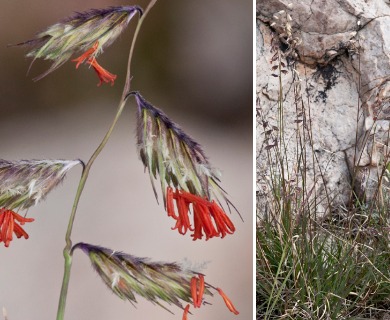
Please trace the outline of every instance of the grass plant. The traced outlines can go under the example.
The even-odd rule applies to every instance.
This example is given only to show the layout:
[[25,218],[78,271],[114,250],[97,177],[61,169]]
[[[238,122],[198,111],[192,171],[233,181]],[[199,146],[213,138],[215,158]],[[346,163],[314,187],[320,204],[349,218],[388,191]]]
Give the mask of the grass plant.
[[[274,55],[271,61],[273,76],[279,78],[279,96],[277,106],[277,126],[270,125],[259,103],[256,112],[258,130],[262,130],[266,146],[262,151],[266,153],[268,173],[264,176],[258,176],[258,182],[267,189],[267,207],[258,208],[256,234],[256,319],[383,319],[390,314],[390,218],[389,212],[390,198],[381,181],[388,179],[388,165],[379,171],[377,179],[378,183],[374,198],[368,203],[364,197],[358,197],[354,190],[354,177],[350,185],[351,201],[348,207],[335,207],[324,183],[324,173],[315,154],[311,122],[311,105],[308,97],[300,91],[299,76],[296,72],[294,59],[287,59],[281,50],[278,41],[273,41],[271,49]],[[298,81],[298,85],[294,86],[296,118],[295,137],[287,137],[285,130],[286,122],[282,78],[287,71],[292,73],[292,81]],[[289,158],[286,145],[296,142],[294,155]],[[287,35],[282,42],[288,44],[293,35]],[[314,176],[310,181],[308,177],[309,167]],[[322,188],[323,192],[317,192]]]

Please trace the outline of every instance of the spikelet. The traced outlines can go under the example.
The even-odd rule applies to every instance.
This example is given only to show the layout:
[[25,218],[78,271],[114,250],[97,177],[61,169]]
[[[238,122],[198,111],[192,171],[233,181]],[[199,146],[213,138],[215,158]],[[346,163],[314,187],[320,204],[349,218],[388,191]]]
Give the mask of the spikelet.
[[[99,76],[99,73],[96,69],[96,57],[103,52],[103,50],[112,44],[127,26],[131,19],[137,12],[142,16],[142,9],[138,6],[114,6],[104,9],[93,9],[83,12],[78,12],[66,19],[49,27],[45,30],[36,34],[35,38],[16,45],[31,46],[31,51],[25,56],[33,58],[33,62],[38,58],[55,61],[48,70],[33,80],[38,80],[44,77],[58,68],[72,57],[75,53],[86,52],[91,53],[87,56],[82,54],[81,60],[85,61],[92,65]],[[80,59],[76,59],[77,67],[80,63]]]
[[[238,211],[227,197],[226,192],[220,187],[218,174],[211,166],[200,145],[188,135],[162,111],[149,103],[137,92],[131,92],[127,96],[134,95],[138,105],[137,130],[137,143],[140,157],[144,165],[148,170],[155,197],[158,199],[154,180],[159,178],[161,186],[165,208],[169,216],[176,220],[175,228],[181,234],[185,234],[189,230],[194,231],[192,234],[193,240],[201,239],[205,235],[207,240],[214,237],[223,237],[227,234],[234,234],[235,228],[232,222],[219,204],[221,199]],[[192,212],[193,220],[192,224],[189,216]]]
[[207,303],[204,299],[204,295],[213,296],[211,289],[221,294],[228,308],[232,312],[239,314],[231,302],[221,290],[212,286],[204,281],[204,275],[200,273],[192,271],[176,263],[149,262],[149,259],[136,257],[132,255],[85,243],[78,243],[72,249],[72,251],[78,248],[88,255],[93,267],[110,290],[117,295],[121,299],[130,301],[133,305],[137,302],[136,295],[140,296],[170,312],[162,303],[179,307],[184,311],[183,318],[186,317],[189,311],[189,304],[185,308],[182,303],[192,304],[196,309]]
[[69,160],[31,160],[9,161],[0,159],[0,208],[6,208],[11,210],[17,208],[22,209],[26,209],[36,204],[40,201],[55,187],[63,180],[67,172],[77,164],[82,164],[81,160],[67,161]]
[[[174,263],[169,263],[151,262],[147,259],[115,251],[105,248],[84,243],[79,243],[73,247],[78,248],[88,255],[91,261],[93,267],[107,286],[112,291],[123,300],[128,300],[133,303],[137,302],[135,294],[139,295],[152,302],[166,309],[160,302],[161,301],[175,305],[183,310],[184,308],[181,301],[192,303],[190,283],[192,277],[198,274],[183,268],[178,264]],[[212,295],[206,287],[205,294]]]
[[162,111],[149,103],[137,92],[133,92],[128,95],[134,95],[138,105],[138,114],[137,143],[141,160],[149,172],[154,192],[157,199],[157,194],[153,180],[159,178],[164,199],[164,204],[166,204],[166,191],[169,186],[192,194],[208,200],[222,198],[229,204],[232,203],[226,198],[226,193],[219,185],[219,173],[212,168],[208,160],[199,143],[198,143],[188,135]]

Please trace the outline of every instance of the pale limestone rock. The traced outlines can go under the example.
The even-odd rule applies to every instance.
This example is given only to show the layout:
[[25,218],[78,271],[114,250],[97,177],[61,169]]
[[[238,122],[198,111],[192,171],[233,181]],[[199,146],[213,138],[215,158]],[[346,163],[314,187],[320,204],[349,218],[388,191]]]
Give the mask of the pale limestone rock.
[[[257,0],[256,44],[257,98],[257,191],[260,214],[267,209],[267,191],[269,191],[270,167],[266,148],[274,143],[266,138],[269,129],[278,126],[278,103],[280,91],[279,78],[271,76],[278,73],[278,69],[271,71],[272,66],[278,64],[278,60],[270,62],[274,54],[271,50],[272,31],[274,35],[274,43],[279,43],[288,59],[282,59],[286,65],[289,61],[291,66],[284,68],[289,72],[282,75],[284,122],[284,134],[291,175],[299,162],[297,155],[297,132],[305,132],[301,114],[302,104],[307,117],[310,109],[312,142],[306,137],[307,158],[316,159],[307,164],[307,179],[317,193],[319,199],[323,200],[322,210],[326,213],[329,201],[334,208],[348,204],[350,197],[350,186],[355,175],[354,187],[358,194],[370,201],[376,188],[377,178],[389,156],[388,144],[390,120],[390,4],[383,0],[370,1],[360,0]],[[295,69],[302,81],[298,81],[290,60],[296,60]],[[301,99],[296,106],[297,93],[293,89],[300,88]],[[267,122],[268,126],[263,127],[263,122]],[[315,181],[314,171],[318,177]]]

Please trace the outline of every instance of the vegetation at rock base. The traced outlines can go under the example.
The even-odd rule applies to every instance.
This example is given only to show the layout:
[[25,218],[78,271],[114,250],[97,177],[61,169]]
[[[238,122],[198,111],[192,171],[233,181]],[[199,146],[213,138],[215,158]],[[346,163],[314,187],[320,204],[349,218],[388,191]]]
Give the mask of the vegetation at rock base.
[[[293,77],[302,82],[292,59],[286,59],[285,53],[280,51],[276,43],[272,48],[274,55],[270,68],[273,76],[278,77],[280,83],[276,127],[269,119],[269,114],[265,113],[258,98],[256,108],[256,120],[258,134],[264,135],[265,147],[260,151],[266,153],[268,172],[257,176],[257,199],[267,198],[266,205],[258,206],[256,236],[256,319],[388,319],[390,307],[390,199],[384,182],[390,175],[387,156],[382,161],[383,170],[378,170],[377,189],[373,197],[366,201],[365,196],[355,192],[355,178],[351,176],[350,191],[350,202],[345,206],[333,206],[331,196],[326,191],[326,182],[315,152],[312,130],[311,105],[305,93],[301,93],[299,84],[294,87],[297,115],[295,137],[286,134],[284,129],[286,124],[282,78],[287,71],[293,73]],[[286,150],[290,143],[296,143],[294,156],[292,160]],[[309,168],[314,171],[314,179],[309,178],[307,173]],[[360,106],[357,102],[358,113],[361,114]],[[357,162],[359,156],[355,151]]]

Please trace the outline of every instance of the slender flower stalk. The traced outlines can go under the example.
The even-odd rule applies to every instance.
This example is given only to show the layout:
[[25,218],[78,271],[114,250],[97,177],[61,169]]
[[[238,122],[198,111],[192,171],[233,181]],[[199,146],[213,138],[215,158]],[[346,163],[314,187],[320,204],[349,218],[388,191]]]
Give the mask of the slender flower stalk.
[[97,148],[94,152],[84,168],[75,197],[69,220],[67,231],[65,237],[66,245],[63,251],[65,263],[64,264],[64,271],[62,284],[57,312],[57,320],[64,320],[65,310],[72,263],[72,243],[71,236],[74,222],[79,202],[92,166],[94,162],[106,145],[116,125],[125,106],[127,100],[126,98],[131,86],[131,63],[137,38],[143,22],[148,13],[152,8],[156,4],[157,0],[151,0],[149,3],[142,16],[139,20],[135,30],[129,53],[127,67],[126,78],[122,94],[115,117],[111,125],[106,134]]
[[81,56],[73,60],[77,63],[76,68],[81,64],[85,62],[94,68],[99,78],[100,85],[104,82],[113,84],[116,76],[107,71],[97,63],[96,57],[115,41],[127,26],[131,19],[138,13],[142,16],[143,10],[138,6],[114,6],[104,9],[92,9],[88,11],[75,13],[74,15],[64,20],[49,27],[45,30],[37,34],[35,38],[16,45],[31,46],[32,50],[26,56],[33,58],[33,62],[38,58],[55,61],[46,72],[33,79],[37,80],[41,79],[61,66],[75,54],[83,52]]
[[[132,304],[136,303],[136,294],[165,309],[170,312],[161,302],[175,305],[183,310],[183,315],[182,319],[187,319],[191,301],[195,308],[200,308],[203,303],[203,295],[213,296],[210,289],[216,290],[222,295],[229,310],[238,315],[238,312],[228,298],[220,289],[216,288],[205,282],[204,275],[187,269],[176,263],[149,262],[149,259],[136,257],[132,255],[85,243],[78,243],[71,250],[80,249],[89,256],[92,266],[109,289],[121,299],[130,301]],[[188,304],[183,308],[182,301]]]
[[[13,239],[13,232],[19,239],[23,236],[26,240],[30,237],[28,235],[25,231],[20,225],[22,225],[27,222],[32,222],[35,220],[32,218],[26,218],[21,216],[13,211],[2,208],[0,210],[0,243],[4,242],[5,247],[8,247],[10,243]],[[19,226],[18,221],[20,224]]]
[[[137,141],[140,157],[144,165],[148,170],[153,190],[157,200],[157,192],[153,181],[158,177],[160,181],[164,204],[168,215],[176,220],[176,226],[172,229],[177,229],[180,234],[186,234],[187,230],[194,231],[193,240],[201,239],[204,233],[207,239],[234,233],[235,227],[222,208],[217,203],[221,197],[228,206],[235,208],[220,185],[218,174],[211,166],[199,143],[198,143],[187,134],[162,111],[149,103],[137,92],[130,92],[127,96],[134,95],[138,106],[138,118]],[[192,211],[194,223],[190,222],[189,215]]]

